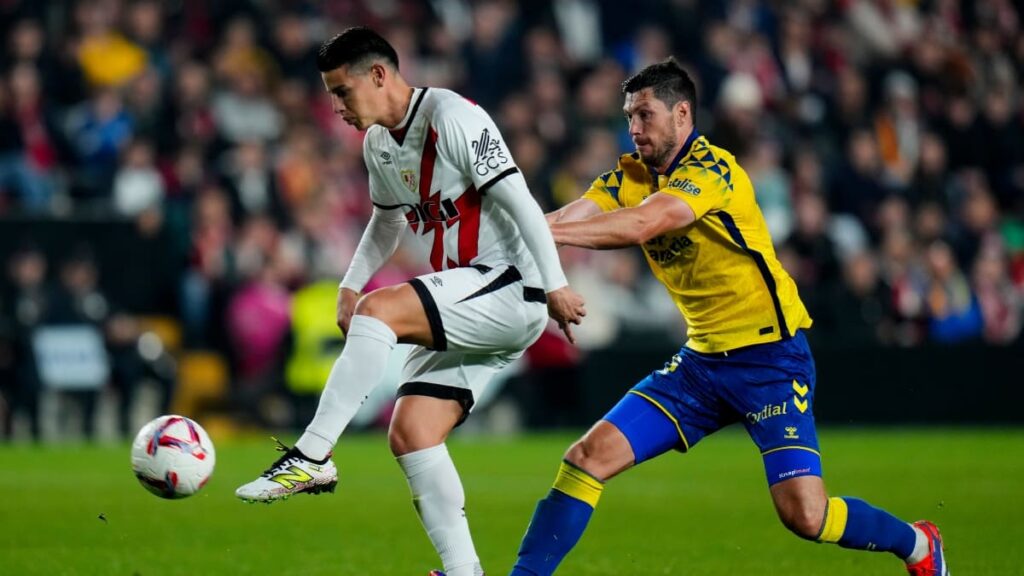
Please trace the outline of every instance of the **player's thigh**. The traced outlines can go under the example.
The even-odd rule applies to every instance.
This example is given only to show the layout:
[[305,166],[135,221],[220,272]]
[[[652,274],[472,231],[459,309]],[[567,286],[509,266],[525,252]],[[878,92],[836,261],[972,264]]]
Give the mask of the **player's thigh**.
[[469,353],[495,353],[524,350],[539,338],[547,322],[547,307],[534,296],[535,291],[527,292],[521,280],[513,280],[520,275],[513,267],[506,266],[494,269],[478,268],[460,268],[421,276],[411,281],[410,285],[415,289],[422,303],[433,334],[433,349],[440,351],[448,350]]
[[362,297],[357,304],[354,313],[356,315],[371,316],[387,324],[395,333],[400,342],[428,346],[433,346],[433,335],[426,311],[415,289],[407,283],[377,289]]
[[[467,419],[485,389],[499,372],[520,356],[521,352],[482,354],[473,354],[454,351],[441,352],[416,346],[408,355],[402,370],[398,392],[399,404],[420,405],[418,401],[414,403],[406,401],[407,397],[421,397],[436,400],[426,405],[440,406],[442,402],[447,407],[438,409],[443,411],[445,415],[440,416],[442,422],[435,429],[446,434],[452,429],[460,425]],[[393,432],[401,433],[412,427],[404,425],[398,428],[392,427]],[[454,420],[446,414],[455,415]]]
[[795,336],[785,341],[757,346],[729,357],[717,372],[722,386],[722,396],[743,419],[746,429],[761,452],[769,485],[804,476],[821,476],[820,454],[813,411],[815,379],[814,362],[801,331]]
[[722,412],[719,401],[712,391],[704,369],[693,353],[683,349],[661,370],[655,371],[634,386],[603,418],[622,432],[630,446],[637,464],[655,457],[669,450],[687,451],[704,437],[720,429],[732,421],[731,415]]

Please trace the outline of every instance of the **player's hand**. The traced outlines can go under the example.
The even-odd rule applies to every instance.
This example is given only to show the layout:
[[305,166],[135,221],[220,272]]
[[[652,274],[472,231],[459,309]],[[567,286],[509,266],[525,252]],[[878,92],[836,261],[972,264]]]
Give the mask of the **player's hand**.
[[337,304],[337,323],[343,334],[347,334],[356,305],[360,297],[360,294],[348,288],[339,288]]
[[556,321],[570,342],[575,344],[575,338],[571,329],[571,324],[579,324],[586,313],[584,299],[569,287],[569,285],[548,293],[547,294],[549,316]]

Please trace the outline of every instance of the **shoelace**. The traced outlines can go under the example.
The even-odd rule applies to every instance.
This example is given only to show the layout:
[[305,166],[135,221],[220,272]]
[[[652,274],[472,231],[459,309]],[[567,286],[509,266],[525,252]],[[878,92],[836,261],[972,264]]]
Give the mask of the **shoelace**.
[[293,448],[289,447],[275,437],[270,437],[277,443],[275,450],[285,453],[272,465],[260,475],[265,478],[269,478],[275,474],[275,470],[300,461],[298,457],[293,454]]

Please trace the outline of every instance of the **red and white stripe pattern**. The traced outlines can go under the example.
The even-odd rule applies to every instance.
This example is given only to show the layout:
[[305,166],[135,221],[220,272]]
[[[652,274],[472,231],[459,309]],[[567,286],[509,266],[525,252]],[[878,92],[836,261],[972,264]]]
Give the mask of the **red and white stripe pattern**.
[[435,271],[480,264],[496,267],[506,264],[516,265],[531,284],[536,285],[539,279],[535,264],[511,217],[485,198],[488,186],[518,171],[492,120],[479,106],[451,91],[436,88],[416,89],[406,118],[399,128],[390,131],[379,126],[370,127],[364,142],[364,158],[369,172],[371,198],[378,208],[401,210],[410,225],[410,229]]

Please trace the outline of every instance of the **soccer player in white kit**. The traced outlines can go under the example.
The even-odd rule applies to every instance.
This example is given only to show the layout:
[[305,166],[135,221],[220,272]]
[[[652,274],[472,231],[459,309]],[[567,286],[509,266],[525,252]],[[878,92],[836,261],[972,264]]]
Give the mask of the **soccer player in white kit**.
[[[568,287],[547,223],[492,120],[478,105],[447,89],[410,87],[399,74],[397,53],[383,37],[362,27],[347,30],[322,44],[317,61],[336,113],[357,130],[367,130],[363,148],[374,211],[339,289],[337,319],[347,341],[330,374],[315,416],[298,441],[259,478],[237,489],[236,495],[246,501],[271,501],[302,492],[334,491],[338,471],[330,459],[333,446],[371,390],[380,382],[388,356],[397,342],[415,345],[405,364],[389,434],[390,447],[407,478],[420,519],[449,576],[475,576],[483,573],[464,513],[465,497],[461,482],[444,443],[448,434],[467,417],[476,396],[498,371],[515,359],[541,335],[549,314],[572,341],[571,324],[578,324],[585,312],[583,299]],[[405,229],[426,246],[434,272],[360,296],[361,290],[395,250]]]

